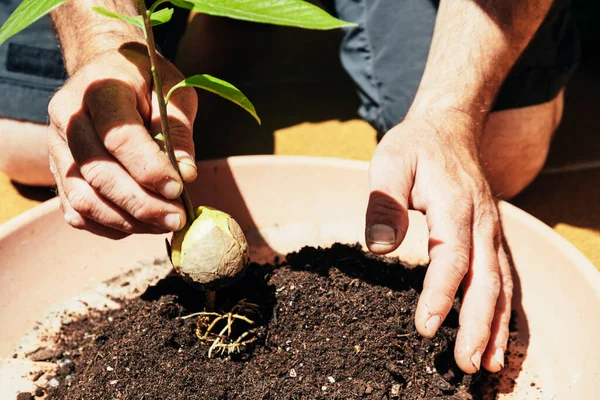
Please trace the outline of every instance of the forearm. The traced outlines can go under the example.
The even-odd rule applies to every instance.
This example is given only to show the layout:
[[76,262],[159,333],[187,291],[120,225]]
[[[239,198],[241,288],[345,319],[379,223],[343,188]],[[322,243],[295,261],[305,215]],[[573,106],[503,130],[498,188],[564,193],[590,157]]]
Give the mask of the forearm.
[[537,30],[552,4],[552,0],[442,0],[440,4],[430,52],[419,90],[409,113],[412,116],[428,116],[433,118],[442,111],[447,111],[461,118],[465,118],[473,126],[481,129],[471,129],[476,135],[481,133],[484,121],[503,82],[510,70]]
[[66,65],[67,71],[71,74],[96,55],[110,49],[116,49],[125,43],[132,42],[144,43],[143,33],[140,29],[122,21],[101,16],[92,10],[92,6],[98,6],[125,15],[133,16],[139,14],[134,0],[73,0],[56,9],[51,14],[61,45]]

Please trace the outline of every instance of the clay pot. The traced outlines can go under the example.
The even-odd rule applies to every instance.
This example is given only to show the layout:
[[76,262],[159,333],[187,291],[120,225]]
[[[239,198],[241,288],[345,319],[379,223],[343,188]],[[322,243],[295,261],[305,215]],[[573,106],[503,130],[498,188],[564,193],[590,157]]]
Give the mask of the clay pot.
[[[591,399],[600,392],[600,341],[600,274],[575,248],[546,225],[508,203],[501,203],[505,234],[515,262],[516,291],[513,306],[516,311],[524,358],[512,356],[504,373],[517,381],[500,390],[515,399],[552,398]],[[262,262],[307,245],[329,245],[336,241],[363,243],[364,217],[368,195],[367,163],[334,159],[270,156],[248,156],[199,163],[199,179],[189,187],[194,203],[215,207],[231,214],[248,236],[251,260]],[[112,277],[143,261],[165,256],[164,236],[138,235],[114,242],[71,228],[64,222],[57,197],[0,226],[0,357],[9,358],[17,341],[50,306],[72,297],[94,284]],[[427,263],[427,232],[423,215],[416,212],[410,214],[411,224],[407,238],[395,254],[412,264]],[[5,385],[0,385],[0,399],[7,397]],[[543,391],[531,386],[532,382]]]

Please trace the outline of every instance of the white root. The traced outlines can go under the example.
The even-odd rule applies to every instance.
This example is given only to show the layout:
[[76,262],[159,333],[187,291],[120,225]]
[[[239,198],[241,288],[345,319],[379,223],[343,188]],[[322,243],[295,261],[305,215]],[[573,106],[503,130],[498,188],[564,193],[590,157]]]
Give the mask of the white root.
[[[259,308],[256,304],[248,303],[242,300],[232,308],[230,312],[223,314],[212,312],[199,312],[181,318],[186,319],[194,316],[198,317],[197,323],[196,336],[202,341],[211,343],[208,353],[208,357],[212,358],[213,352],[223,355],[224,353],[230,354],[239,352],[242,347],[255,341],[257,336],[248,337],[256,333],[256,329],[251,329],[243,332],[236,338],[232,337],[233,333],[233,324],[237,321],[241,321],[249,325],[253,325],[256,323],[245,316],[237,313],[247,310],[252,311]],[[226,323],[219,333],[213,331],[218,323],[226,319]]]

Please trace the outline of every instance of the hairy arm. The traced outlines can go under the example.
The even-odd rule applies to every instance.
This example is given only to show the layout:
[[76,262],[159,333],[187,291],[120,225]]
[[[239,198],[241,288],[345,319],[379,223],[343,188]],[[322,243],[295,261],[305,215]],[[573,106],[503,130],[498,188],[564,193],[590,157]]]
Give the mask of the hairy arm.
[[[139,15],[134,0],[73,0],[56,9],[51,16],[61,43],[65,62],[70,78],[53,97],[49,105],[50,124],[47,139],[50,156],[50,165],[60,197],[65,220],[74,227],[112,238],[121,238],[134,233],[161,233],[180,230],[184,225],[186,216],[179,199],[184,181],[191,181],[197,176],[192,135],[192,128],[197,108],[197,98],[193,89],[178,91],[171,100],[168,114],[173,146],[179,165],[181,177],[154,138],[161,130],[159,110],[150,70],[150,64],[142,29],[123,22],[96,14],[91,8],[96,5],[127,16]],[[182,80],[183,76],[172,63],[162,57],[157,57],[164,92]]]
[[425,213],[429,229],[429,251],[430,261],[415,315],[415,325],[422,336],[433,337],[453,306],[453,300],[459,288],[463,288],[463,301],[459,317],[459,330],[454,351],[457,364],[465,373],[475,373],[481,366],[494,373],[503,368],[508,337],[513,283],[508,256],[503,246],[499,212],[479,159],[479,145],[487,115],[505,78],[549,11],[552,0],[441,0],[427,64],[418,92],[406,118],[387,133],[378,146],[370,166],[370,195],[366,218],[366,236],[370,251],[382,254],[390,253],[403,241],[408,225],[407,209],[411,207]]
[[145,43],[143,34],[140,29],[122,21],[101,16],[93,11],[91,7],[98,6],[125,15],[132,16],[139,15],[134,0],[73,0],[59,7],[50,14],[60,41],[65,60],[67,70],[71,75],[97,55],[107,50],[117,49],[125,43],[136,42]]
[[465,115],[477,129],[472,129],[476,141],[481,134],[483,123],[503,82],[510,70],[537,30],[550,8],[553,0],[442,0],[440,4],[431,48],[423,78],[410,113],[435,119],[433,114],[441,110],[454,112]]

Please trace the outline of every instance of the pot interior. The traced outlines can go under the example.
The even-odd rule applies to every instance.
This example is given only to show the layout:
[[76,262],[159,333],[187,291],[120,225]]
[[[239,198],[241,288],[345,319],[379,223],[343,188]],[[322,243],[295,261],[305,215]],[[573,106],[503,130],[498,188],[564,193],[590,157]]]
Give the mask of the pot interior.
[[[600,370],[600,348],[596,341],[600,336],[600,274],[578,251],[548,227],[524,212],[506,203],[501,203],[504,231],[514,259],[516,287],[513,305],[516,315],[520,347],[510,356],[507,368],[500,374],[505,377],[501,395],[511,398],[565,398],[590,399],[600,392],[597,376]],[[368,195],[367,163],[322,158],[264,156],[247,156],[199,163],[199,179],[189,187],[193,202],[218,208],[231,214],[245,231],[251,247],[251,258],[258,262],[266,262],[307,245],[327,246],[336,242],[363,244],[364,218]],[[118,241],[112,241],[70,228],[63,220],[58,199],[53,199],[3,225],[0,230],[0,357],[9,358],[18,340],[48,308],[75,296],[95,284],[115,276],[142,262],[165,257],[164,236],[138,235]],[[427,263],[427,227],[422,213],[411,212],[409,233],[401,247],[393,254],[412,265]]]

